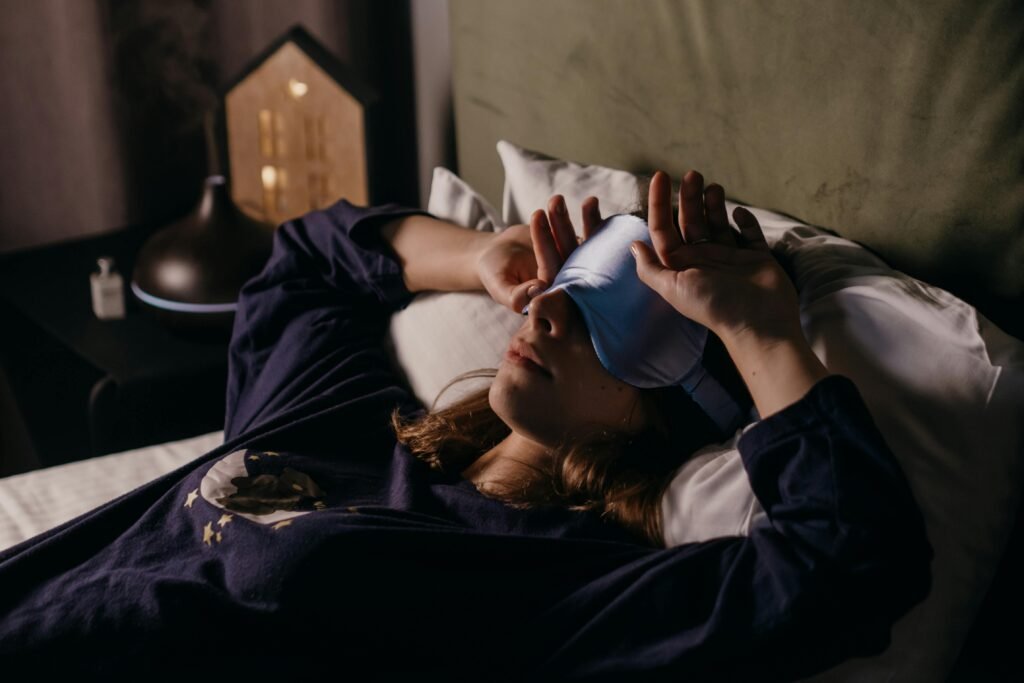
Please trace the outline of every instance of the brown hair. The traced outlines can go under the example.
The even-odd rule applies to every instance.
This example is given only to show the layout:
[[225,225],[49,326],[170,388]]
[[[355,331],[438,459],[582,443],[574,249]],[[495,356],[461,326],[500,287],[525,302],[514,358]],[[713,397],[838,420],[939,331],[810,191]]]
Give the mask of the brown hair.
[[[563,505],[574,511],[593,510],[616,521],[654,545],[663,546],[661,498],[675,471],[696,449],[714,440],[714,427],[681,388],[640,389],[640,405],[648,419],[648,429],[631,434],[604,429],[591,433],[587,438],[553,447],[549,466],[528,478],[481,492],[520,509],[543,505]],[[390,419],[397,438],[415,456],[439,471],[460,472],[510,434],[512,430],[491,410],[487,388],[474,391],[441,410],[433,409],[441,395],[454,384],[468,379],[494,377],[498,370],[484,369],[458,375],[442,389],[429,412],[405,419],[396,407]]]

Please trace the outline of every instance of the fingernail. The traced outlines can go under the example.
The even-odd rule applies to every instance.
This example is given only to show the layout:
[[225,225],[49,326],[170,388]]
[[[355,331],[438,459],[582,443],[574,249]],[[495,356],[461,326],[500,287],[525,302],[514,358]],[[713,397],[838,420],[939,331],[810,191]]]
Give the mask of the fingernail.
[[539,285],[534,285],[528,288],[527,293],[528,298],[534,298],[540,291]]
[[631,244],[630,246],[630,250],[634,258],[638,258],[639,255],[637,246],[635,244]]

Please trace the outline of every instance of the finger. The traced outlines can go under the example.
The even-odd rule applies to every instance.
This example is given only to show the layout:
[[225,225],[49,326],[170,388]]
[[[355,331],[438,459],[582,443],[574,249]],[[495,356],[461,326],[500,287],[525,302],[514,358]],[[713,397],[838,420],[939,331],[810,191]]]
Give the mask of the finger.
[[562,258],[563,263],[579,243],[568,212],[564,197],[560,195],[555,195],[549,200],[548,209],[549,222],[552,228],[558,250]]
[[710,238],[705,216],[703,198],[703,186],[704,180],[701,174],[694,170],[690,170],[683,178],[680,188],[679,215],[679,222],[682,232],[684,242],[690,244]]
[[737,245],[732,229],[729,224],[725,203],[724,189],[718,184],[711,184],[706,189],[704,195],[704,201],[706,209],[708,226],[711,240],[718,243],[733,246]]
[[649,190],[648,207],[648,222],[651,239],[656,253],[663,263],[667,262],[668,256],[682,245],[682,238],[672,219],[671,194],[671,184],[669,176],[661,171],[657,171],[651,179]]
[[585,199],[582,205],[583,227],[583,242],[590,238],[602,220],[599,208],[599,199],[593,195]]
[[736,207],[733,212],[733,216],[744,242],[744,246],[753,249],[765,251],[770,251],[770,250],[758,221],[752,213],[743,207]]
[[[515,286],[511,291],[509,295],[509,307],[517,313],[521,313],[531,300],[547,289],[548,284],[540,279],[532,279]],[[536,288],[533,292],[531,297],[531,289]]]
[[537,264],[537,278],[551,283],[561,266],[562,260],[558,252],[545,211],[537,209],[531,216],[530,225],[530,232]]

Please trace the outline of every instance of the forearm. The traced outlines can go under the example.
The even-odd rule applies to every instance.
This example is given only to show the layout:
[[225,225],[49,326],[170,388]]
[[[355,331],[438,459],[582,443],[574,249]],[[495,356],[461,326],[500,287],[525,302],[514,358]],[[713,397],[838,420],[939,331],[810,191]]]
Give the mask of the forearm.
[[762,419],[777,412],[803,398],[815,383],[829,374],[827,370],[816,356],[801,333],[795,332],[784,337],[777,336],[768,338],[750,332],[736,337],[723,336],[722,340],[748,388]]
[[429,216],[416,215],[402,218],[384,224],[381,228],[381,235],[394,251],[401,265],[405,284],[409,292],[432,291],[471,291],[484,289],[476,269],[477,255],[495,235],[493,233],[467,229]]

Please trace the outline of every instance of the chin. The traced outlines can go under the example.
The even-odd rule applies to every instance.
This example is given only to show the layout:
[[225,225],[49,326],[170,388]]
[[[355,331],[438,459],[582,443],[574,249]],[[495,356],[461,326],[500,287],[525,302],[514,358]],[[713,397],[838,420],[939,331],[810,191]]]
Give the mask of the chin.
[[488,395],[489,403],[492,410],[509,428],[517,434],[538,443],[549,443],[543,434],[546,430],[533,427],[544,427],[539,423],[549,411],[543,408],[537,396],[510,382],[499,374],[491,384]]

